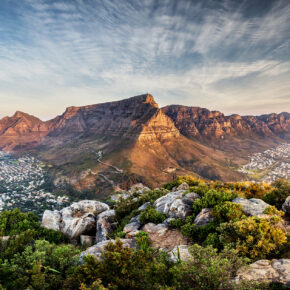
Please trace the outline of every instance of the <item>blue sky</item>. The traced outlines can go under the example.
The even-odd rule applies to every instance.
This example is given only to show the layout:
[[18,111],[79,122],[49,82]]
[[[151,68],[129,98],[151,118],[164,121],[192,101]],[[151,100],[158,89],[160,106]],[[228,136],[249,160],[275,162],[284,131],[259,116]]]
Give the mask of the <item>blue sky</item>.
[[223,0],[204,0],[200,1],[188,0],[60,0],[0,0],[0,117],[13,114],[17,110],[25,111],[44,119],[48,119],[62,113],[67,106],[77,106],[117,100],[148,92],[154,96],[159,105],[178,104],[203,107],[219,110],[225,113],[258,114],[273,112],[290,111],[290,0],[249,0],[243,1]]

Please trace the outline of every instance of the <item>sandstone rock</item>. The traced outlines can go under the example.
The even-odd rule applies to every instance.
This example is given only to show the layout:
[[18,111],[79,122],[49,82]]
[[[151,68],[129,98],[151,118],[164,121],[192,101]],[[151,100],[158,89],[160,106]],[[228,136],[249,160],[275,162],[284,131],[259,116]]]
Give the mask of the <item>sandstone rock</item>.
[[168,217],[186,219],[184,218],[191,214],[192,196],[186,197],[183,196],[184,192],[184,190],[180,190],[175,192],[171,192],[157,199],[154,203],[154,205],[157,211],[161,212],[170,216]]
[[201,198],[198,194],[193,192],[190,192],[186,194],[182,199],[182,200],[184,203],[189,205],[192,206],[192,205],[196,199],[200,199]]
[[42,227],[49,229],[52,229],[56,231],[60,230],[61,216],[60,212],[56,210],[53,211],[49,210],[45,210],[42,219]]
[[[105,249],[106,246],[111,242],[115,243],[115,240],[107,240],[102,242],[101,242],[93,246],[88,248],[87,250],[82,252],[80,255],[80,262],[83,263],[83,257],[90,255],[91,255],[98,259],[101,259],[102,253],[104,253]],[[123,245],[123,247],[132,248],[136,248],[136,243],[134,239],[119,239],[122,241]]]
[[263,214],[264,210],[268,207],[271,206],[263,201],[264,200],[253,198],[249,199],[239,198],[240,197],[236,198],[231,202],[233,202],[241,205],[243,210],[246,215],[255,216]]
[[181,184],[177,187],[177,191],[182,190],[188,190],[189,189],[189,185],[185,182]]
[[207,208],[204,208],[196,217],[194,221],[194,225],[195,223],[197,227],[198,227],[206,225],[211,221],[213,220],[212,214],[211,213],[211,209]]
[[290,196],[288,196],[282,206],[282,210],[289,215],[290,215]]
[[104,211],[109,210],[109,206],[106,204],[98,201],[90,200],[85,200],[76,202],[60,211],[45,211],[42,220],[42,226],[46,228],[52,228],[56,230],[59,230],[72,240],[76,240],[80,235],[95,231],[96,227],[96,216]]
[[130,237],[135,236],[136,232],[137,233],[141,226],[141,224],[139,219],[140,215],[137,216],[132,218],[131,218],[130,222],[124,227],[123,231],[128,234],[129,233],[134,232],[132,233],[135,233],[128,236],[132,236]]
[[176,245],[180,243],[182,244],[186,244],[189,242],[182,235],[180,231],[176,230],[173,230],[169,229],[169,227],[164,224],[160,224],[148,223],[142,227],[142,231],[143,231],[147,232],[149,237],[152,242],[152,247],[157,248],[169,249],[173,249]]
[[113,231],[113,227],[112,223],[114,222],[115,216],[115,210],[108,210],[99,214],[97,218],[96,225],[96,243],[101,242],[107,240],[107,235],[111,234]]
[[275,282],[281,283],[290,288],[290,259],[281,259],[279,260],[260,260],[253,263],[247,268],[243,268],[239,270],[236,278],[235,279],[236,282],[239,282],[243,280],[253,281],[264,282],[268,283]]
[[169,257],[172,262],[176,263],[178,260],[178,251],[179,249],[180,259],[182,261],[187,261],[191,259],[192,259],[192,255],[190,254],[188,250],[189,246],[187,245],[179,245],[177,250],[177,246],[173,248],[173,250],[169,253]]
[[94,236],[82,235],[80,237],[80,241],[81,245],[89,247],[93,245],[95,241],[95,237]]

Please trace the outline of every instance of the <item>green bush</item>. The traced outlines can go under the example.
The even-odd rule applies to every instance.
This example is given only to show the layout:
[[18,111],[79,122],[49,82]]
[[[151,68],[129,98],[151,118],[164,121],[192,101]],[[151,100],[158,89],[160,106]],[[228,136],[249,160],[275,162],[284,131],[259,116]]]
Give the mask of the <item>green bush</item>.
[[263,199],[265,202],[276,207],[278,210],[282,209],[282,206],[285,201],[285,200],[290,194],[290,182],[282,179],[278,179],[273,185],[275,188],[269,193],[264,196]]
[[156,210],[156,209],[151,206],[148,206],[145,210],[141,212],[139,220],[140,220],[141,224],[145,225],[144,224],[152,222],[153,223],[158,224],[163,222],[167,217],[168,216],[164,214],[157,211]]
[[207,191],[201,199],[196,199],[193,204],[193,212],[194,214],[198,214],[203,208],[212,208],[219,204],[224,202],[233,200],[236,196],[237,195],[233,193],[228,191],[223,192],[219,192],[215,190],[211,189],[212,190]]
[[192,176],[188,175],[184,176],[177,177],[174,181],[165,184],[162,186],[166,189],[171,190],[175,187],[177,187],[183,183],[187,183],[190,186],[195,186],[204,184],[204,181],[200,179],[198,179]]
[[232,220],[235,221],[241,219],[244,215],[242,208],[243,207],[239,204],[234,203],[227,201],[226,202],[219,204],[214,207],[212,211],[212,215],[215,221],[219,223],[226,222],[228,222]]
[[244,265],[246,261],[238,257],[233,250],[226,250],[218,254],[216,249],[209,247],[204,248],[196,244],[189,248],[189,250],[192,257],[189,261],[179,264],[170,269],[170,273],[174,276],[174,284],[177,289],[233,289],[234,287],[232,281],[235,276],[237,270]]
[[267,257],[278,252],[287,241],[286,234],[279,228],[275,225],[281,220],[279,218],[275,217],[269,220],[256,217],[249,217],[243,219],[239,221],[230,221],[230,222],[221,224],[218,230],[220,233],[220,240],[225,246],[229,246],[237,250],[240,255],[245,256],[256,259],[262,259]]

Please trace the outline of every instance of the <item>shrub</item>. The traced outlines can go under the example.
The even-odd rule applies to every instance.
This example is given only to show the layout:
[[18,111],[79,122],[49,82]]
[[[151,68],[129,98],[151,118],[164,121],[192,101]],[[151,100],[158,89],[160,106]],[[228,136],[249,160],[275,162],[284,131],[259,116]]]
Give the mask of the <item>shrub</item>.
[[177,187],[183,183],[187,183],[190,186],[195,186],[199,185],[204,184],[204,181],[196,178],[197,177],[189,176],[191,175],[187,175],[185,176],[181,176],[176,179],[173,181],[162,186],[166,189],[171,190],[175,187]]
[[240,255],[246,256],[251,258],[258,259],[265,258],[270,255],[278,252],[281,248],[287,241],[285,233],[279,228],[275,226],[280,219],[273,219],[268,220],[264,219],[255,217],[249,217],[243,219],[239,221],[231,221],[228,223],[222,223],[218,229],[220,233],[220,240],[224,245],[228,245],[232,247],[237,250]]
[[216,249],[209,247],[204,248],[196,244],[189,248],[189,250],[193,258],[188,261],[174,266],[170,271],[174,278],[174,284],[177,289],[233,289],[232,280],[239,268],[245,264],[245,260],[239,258],[233,250],[226,250],[219,254],[218,254]]
[[233,203],[228,201],[226,202],[216,205],[212,211],[212,215],[215,221],[219,223],[226,222],[228,222],[232,220],[235,221],[241,219],[244,215],[242,208],[243,207],[239,204]]
[[140,219],[141,224],[145,224],[151,222],[157,224],[162,223],[167,217],[168,216],[164,214],[157,211],[156,210],[156,209],[151,206],[148,206],[140,215],[139,221]]
[[215,190],[210,190],[205,193],[205,195],[200,199],[196,199],[193,204],[193,212],[194,214],[198,214],[203,208],[212,208],[217,205],[226,201],[230,201],[234,199],[237,195],[233,193],[228,191],[224,192],[219,192]]
[[178,219],[174,219],[170,220],[169,224],[170,226],[171,227],[176,229],[177,228],[181,228],[182,225],[184,225],[184,221],[180,219],[176,218]]
[[290,182],[282,179],[279,179],[272,185],[276,188],[269,193],[264,196],[263,199],[265,202],[276,207],[276,208],[280,210],[282,207],[283,203],[284,203],[286,198],[290,195]]
[[284,216],[285,213],[282,211],[276,210],[278,209],[274,206],[270,206],[266,208],[263,213],[269,215],[276,215],[281,217]]

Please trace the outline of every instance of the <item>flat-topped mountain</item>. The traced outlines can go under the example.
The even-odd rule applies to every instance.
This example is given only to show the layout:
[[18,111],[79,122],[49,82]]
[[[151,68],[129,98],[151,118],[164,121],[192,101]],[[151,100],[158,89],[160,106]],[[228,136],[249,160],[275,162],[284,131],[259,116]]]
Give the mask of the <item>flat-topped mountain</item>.
[[[14,116],[3,118],[0,122],[0,149],[8,151],[31,151],[49,164],[56,183],[67,181],[79,188],[91,188],[97,186],[100,192],[104,186],[116,186],[128,183],[128,180],[141,181],[153,185],[170,180],[174,172],[178,174],[193,174],[211,179],[232,180],[242,179],[242,174],[235,170],[240,165],[246,162],[249,153],[264,150],[290,138],[290,114],[286,113],[257,116],[242,116],[236,115],[226,116],[220,112],[197,107],[190,107],[175,105],[159,108],[152,95],[146,94],[119,101],[79,107],[68,107],[63,114],[51,120],[44,122],[37,118],[17,111]],[[96,154],[101,151],[102,161]]]

